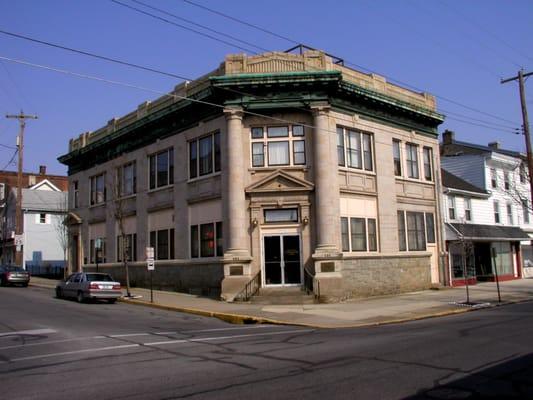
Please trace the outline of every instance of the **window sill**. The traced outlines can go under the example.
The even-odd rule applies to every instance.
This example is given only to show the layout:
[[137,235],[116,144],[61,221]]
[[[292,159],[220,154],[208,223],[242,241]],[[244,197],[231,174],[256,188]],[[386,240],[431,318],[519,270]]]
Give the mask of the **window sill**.
[[217,172],[209,174],[204,175],[190,179],[187,180],[187,183],[193,183],[207,179],[214,177],[220,176],[221,175],[221,171],[217,171]]
[[136,198],[137,194],[138,193],[134,193],[132,194],[126,195],[118,198],[117,200],[126,200],[134,198]]
[[174,185],[173,184],[169,184],[171,185],[168,185],[152,189],[150,189],[146,192],[149,194],[162,191],[167,190],[173,189]]
[[248,171],[252,173],[253,174],[257,172],[272,172],[280,169],[287,170],[300,171],[307,172],[310,168],[306,165],[295,165],[297,166],[291,165],[282,165],[278,166],[258,167],[254,167],[248,168]]
[[90,204],[88,208],[91,209],[95,209],[101,207],[105,207],[106,203],[107,202],[104,202],[100,203],[91,205]]
[[423,184],[425,184],[433,186],[435,185],[435,182],[433,181],[429,181],[421,179],[411,178],[400,176],[395,176],[395,179],[398,180],[408,182]]
[[375,176],[376,174],[376,172],[374,171],[370,171],[362,169],[348,167],[338,166],[338,170],[341,171],[346,172],[359,173],[367,175],[371,175]]

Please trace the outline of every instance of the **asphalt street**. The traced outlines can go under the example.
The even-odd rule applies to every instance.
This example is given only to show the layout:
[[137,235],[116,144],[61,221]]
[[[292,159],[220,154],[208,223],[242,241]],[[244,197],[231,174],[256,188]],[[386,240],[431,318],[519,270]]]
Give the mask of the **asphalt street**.
[[94,303],[83,304],[54,298],[52,290],[39,288],[0,287],[0,398],[5,399],[242,399],[438,399],[533,398],[533,303],[523,303],[441,318],[368,328],[324,330],[280,325],[232,325],[216,319],[121,303],[116,304]]

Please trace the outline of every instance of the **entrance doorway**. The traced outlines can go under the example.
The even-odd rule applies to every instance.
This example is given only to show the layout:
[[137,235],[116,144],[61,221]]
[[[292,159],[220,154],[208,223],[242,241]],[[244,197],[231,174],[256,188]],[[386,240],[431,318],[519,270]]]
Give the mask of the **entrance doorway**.
[[300,235],[269,235],[263,237],[264,261],[264,284],[267,286],[276,285],[281,286],[300,285],[302,281],[302,275],[300,251]]

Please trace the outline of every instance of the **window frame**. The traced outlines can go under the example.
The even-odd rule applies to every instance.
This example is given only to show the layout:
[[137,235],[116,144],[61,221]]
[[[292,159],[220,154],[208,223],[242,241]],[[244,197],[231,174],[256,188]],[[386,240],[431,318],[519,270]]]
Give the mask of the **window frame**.
[[[90,189],[89,193],[90,201],[89,200],[90,206],[94,206],[106,203],[106,171],[101,173],[97,174],[90,177]],[[100,178],[103,186],[102,191],[98,191],[99,184],[100,182]],[[99,195],[101,192],[101,201]]]
[[501,223],[500,213],[499,202],[498,200],[494,200],[493,203],[493,210],[494,220],[497,224]]
[[79,208],[79,182],[80,181],[77,180],[73,181],[73,208]]
[[[341,235],[341,246],[342,252],[359,253],[374,253],[378,252],[379,246],[379,240],[377,218],[350,216],[344,215],[340,217]],[[363,248],[355,248],[354,242],[358,234],[353,232],[354,223],[362,223],[362,234],[359,232],[359,236],[363,235],[362,239],[364,244]],[[374,225],[372,229],[368,229],[370,225]]]
[[[137,261],[137,233],[124,234],[127,243],[130,250],[127,255],[128,257],[127,261]],[[122,258],[123,236],[118,234],[117,237],[116,258],[117,262],[123,262]]]
[[472,220],[472,201],[471,197],[465,196],[464,195],[463,203],[464,201],[464,206],[465,220],[469,222],[473,221]]
[[[188,164],[188,179],[189,181],[202,178],[220,173],[221,169],[221,132],[217,130],[204,135],[199,136],[192,139],[187,142]],[[200,142],[207,141],[210,137],[210,156],[208,171],[202,171],[202,158],[200,154],[201,150]],[[193,158],[193,147],[195,152]]]
[[490,168],[490,176],[491,188],[496,189],[498,184],[498,179],[497,172],[496,168]]
[[[405,143],[406,159],[406,167],[407,177],[411,179],[420,179],[420,170],[419,155],[418,153],[419,149],[419,145],[413,143],[408,142]],[[412,158],[414,155],[414,159]]]
[[394,175],[397,177],[401,177],[403,172],[402,164],[402,160],[401,141],[397,139],[393,139],[393,145],[392,143],[393,149],[393,157]]
[[432,148],[424,146],[422,150],[423,150],[423,162],[424,180],[430,182],[434,181],[433,180],[433,159]]
[[[150,247],[154,247],[154,260],[171,260],[175,259],[175,250],[174,241],[175,233],[174,228],[168,228],[166,229],[161,229],[157,230],[149,231],[149,239]],[[166,255],[160,254],[160,248],[159,237],[162,236],[166,230],[167,242],[167,248]]]
[[[304,124],[287,124],[285,125],[268,125],[254,126],[250,127],[250,164],[251,168],[275,168],[295,166],[300,167],[307,165],[307,161],[306,130]],[[271,161],[271,155],[274,154],[273,148],[280,145],[286,146],[283,152],[286,159],[279,163]],[[287,133],[283,135],[271,133],[280,128],[286,128]],[[296,150],[295,142],[303,142],[303,152]],[[304,162],[296,162],[296,154],[303,154]],[[256,161],[260,156],[262,163]],[[302,131],[295,134],[295,127],[298,131]],[[254,132],[262,132],[262,136],[261,134]]]
[[[155,190],[166,187],[172,186],[174,182],[174,155],[173,146],[149,155],[148,157],[149,171],[149,190]],[[159,181],[160,179],[158,165],[158,157],[164,155],[162,154],[166,154],[167,159],[166,172],[166,183],[162,182],[161,184]]]
[[507,218],[507,223],[510,225],[514,225],[514,219],[512,203],[511,202],[507,202],[506,206]]
[[[428,245],[436,245],[435,214],[432,212],[411,211],[403,210],[397,210],[398,230],[398,248],[400,252],[407,251],[428,251]],[[409,229],[409,222],[408,217],[415,217],[415,229]],[[428,216],[432,223],[432,227],[428,227]],[[413,237],[414,232],[415,243],[411,243],[410,237]],[[430,236],[429,234],[429,229],[432,228]],[[423,237],[420,237],[421,233],[423,233]],[[423,242],[423,246],[419,245]],[[421,221],[421,226],[418,225]]]
[[[205,258],[222,257],[224,254],[224,245],[223,226],[222,221],[211,222],[191,225],[189,227],[189,258]],[[207,241],[213,240],[213,255],[204,255],[202,248],[202,240]],[[206,227],[211,225],[213,234],[213,238],[203,239],[202,236],[202,227]]]
[[530,223],[530,219],[529,200],[527,199],[522,199],[521,206],[522,204],[522,213],[524,224],[528,224]]
[[450,221],[452,221],[457,219],[456,204],[456,196],[454,195],[448,195],[448,217]]
[[[118,185],[119,197],[123,197],[130,196],[136,194],[137,186],[137,174],[136,161],[134,160],[117,167],[116,171],[117,175]],[[126,176],[125,172],[126,168],[131,168],[132,173],[131,180],[131,191],[126,192],[125,188],[126,184]]]
[[[359,170],[363,172],[375,172],[374,137],[372,133],[353,128],[337,125],[337,161],[338,166],[348,168],[355,170]],[[355,146],[351,146],[353,137],[354,139]],[[341,133],[342,135],[342,143],[338,143],[341,141]]]

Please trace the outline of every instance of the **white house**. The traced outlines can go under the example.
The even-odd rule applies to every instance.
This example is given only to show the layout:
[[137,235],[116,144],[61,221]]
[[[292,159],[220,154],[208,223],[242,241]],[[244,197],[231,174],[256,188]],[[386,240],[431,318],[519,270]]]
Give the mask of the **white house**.
[[453,132],[445,131],[441,151],[442,182],[443,190],[443,208],[449,271],[452,284],[464,284],[466,271],[470,283],[482,280],[494,280],[496,275],[501,279],[514,279],[522,277],[529,262],[531,251],[529,232],[533,232],[529,185],[525,171],[524,156],[517,152],[500,149],[498,143],[491,143],[485,146],[455,141]]
[[[66,212],[67,198],[67,193],[63,191],[46,179],[31,187],[22,189],[23,233],[24,237],[23,254],[23,267],[33,273],[38,274],[52,274],[62,270],[65,264],[66,232],[61,226]],[[12,188],[8,196],[6,205],[2,211],[3,233],[2,237],[6,238],[3,243],[4,249],[2,263],[11,264],[15,261],[15,245],[13,240],[15,229],[15,216],[17,193],[16,188]]]

